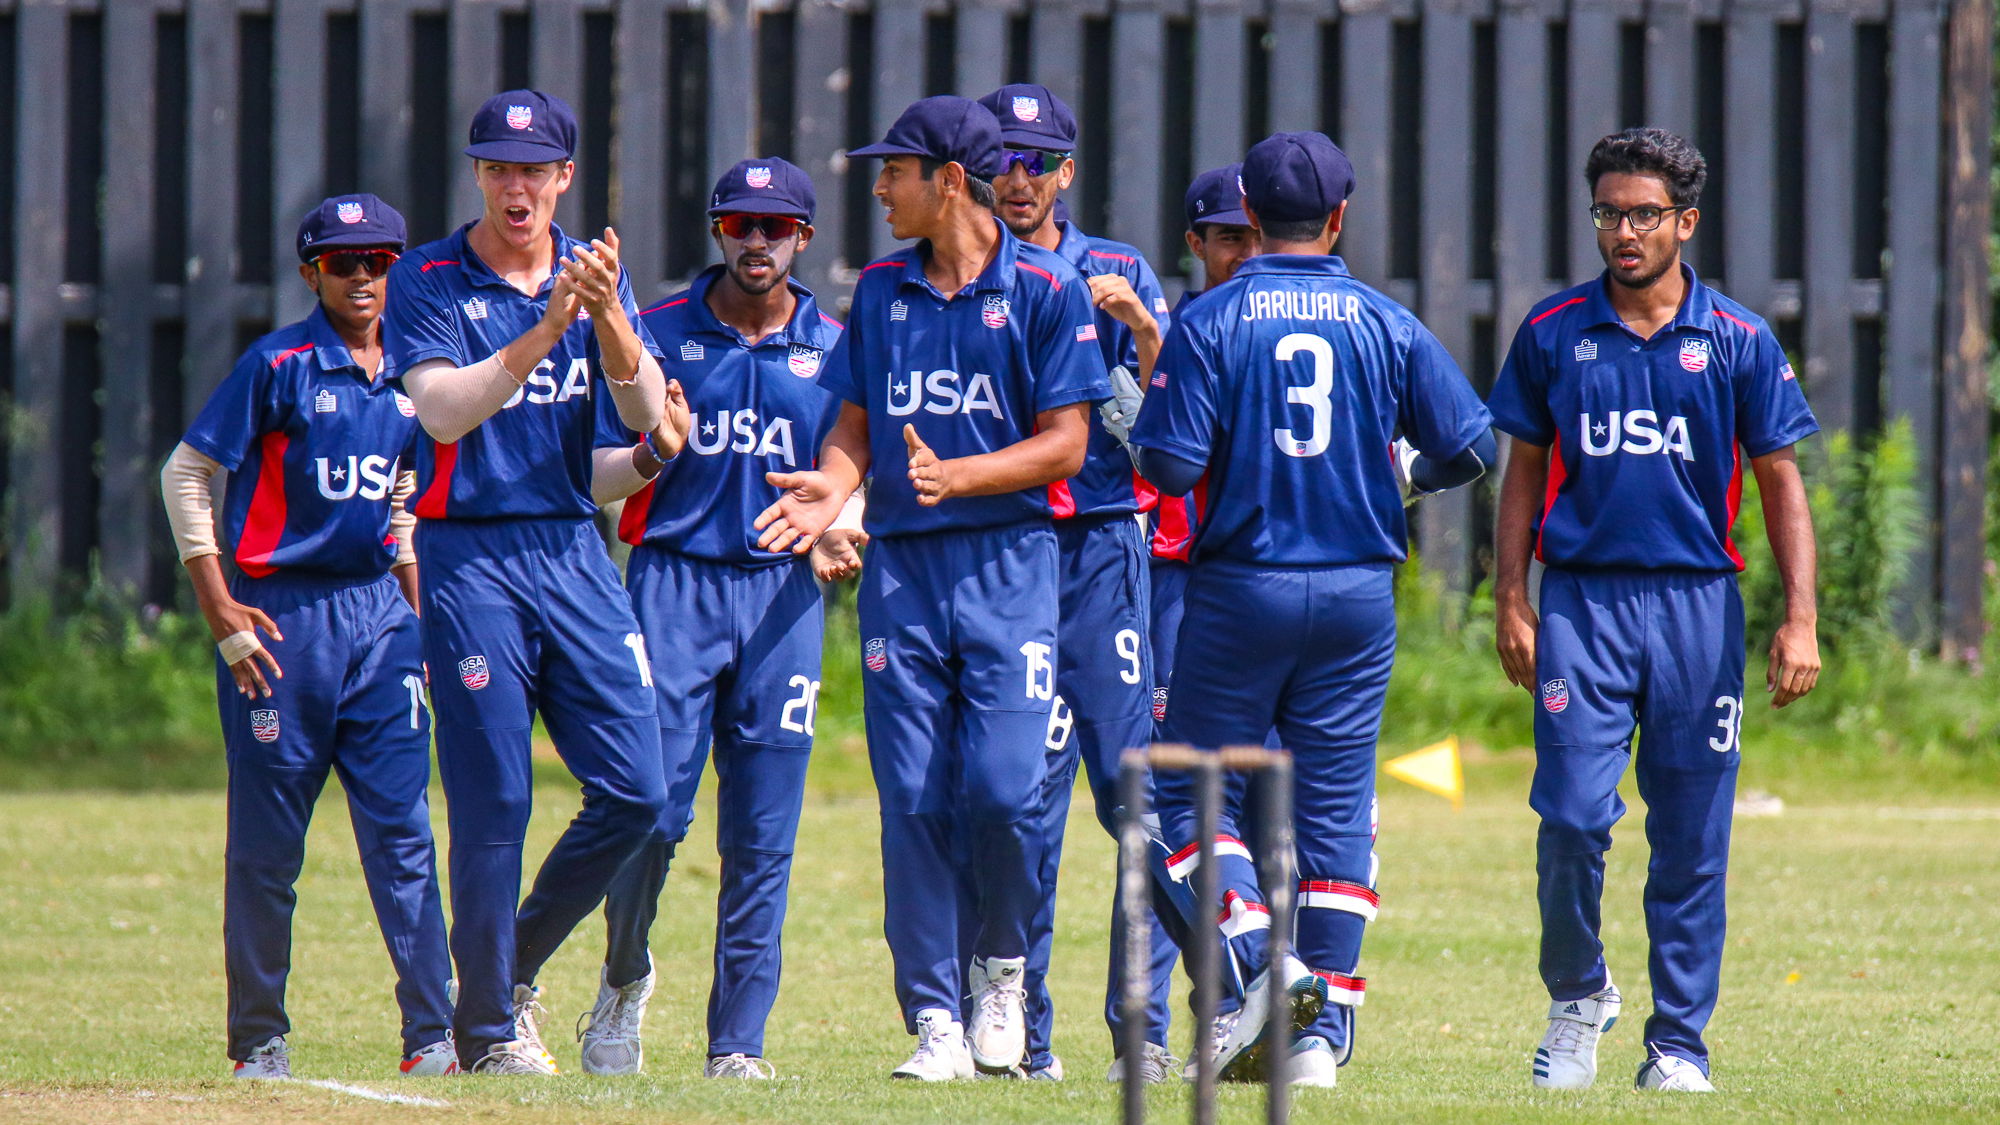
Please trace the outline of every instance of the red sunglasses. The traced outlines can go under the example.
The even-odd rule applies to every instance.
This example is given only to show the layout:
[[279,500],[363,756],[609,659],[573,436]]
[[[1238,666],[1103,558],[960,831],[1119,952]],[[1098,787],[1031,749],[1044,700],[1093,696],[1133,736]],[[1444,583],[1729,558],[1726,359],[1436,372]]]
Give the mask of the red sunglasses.
[[313,259],[321,273],[337,277],[349,277],[359,270],[366,270],[369,279],[381,278],[399,258],[399,254],[386,250],[346,251],[336,250],[319,255]]
[[749,238],[754,230],[761,230],[768,240],[777,241],[794,236],[804,226],[804,222],[796,217],[742,213],[730,213],[715,217],[714,225],[724,236],[739,241]]

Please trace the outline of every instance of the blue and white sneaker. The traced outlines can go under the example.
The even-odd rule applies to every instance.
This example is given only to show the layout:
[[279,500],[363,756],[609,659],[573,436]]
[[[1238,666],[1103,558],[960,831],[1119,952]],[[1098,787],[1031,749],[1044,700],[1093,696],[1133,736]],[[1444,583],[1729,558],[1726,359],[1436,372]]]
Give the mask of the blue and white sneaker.
[[1339,1065],[1338,1053],[1324,1036],[1309,1035],[1300,1038],[1294,1043],[1288,1063],[1287,1081],[1293,1086],[1331,1088],[1337,1085]]
[[1594,1084],[1597,1070],[1597,1047],[1601,1035],[1615,1023],[1622,1005],[1622,996],[1608,982],[1606,988],[1585,998],[1551,1002],[1546,1033],[1534,1054],[1531,1070],[1533,1087],[1549,1089],[1582,1089]]
[[1650,1048],[1652,1054],[1638,1072],[1635,1087],[1640,1090],[1654,1090],[1689,1093],[1715,1093],[1713,1085],[1697,1064],[1687,1059],[1659,1052],[1657,1048]]
[[1222,1081],[1259,1081],[1262,1077],[1264,1031],[1270,1019],[1288,1018],[1290,1032],[1301,1033],[1315,1021],[1326,1004],[1328,996],[1327,983],[1295,957],[1287,955],[1279,969],[1284,975],[1289,1012],[1277,1013],[1270,1012],[1268,982],[1269,968],[1258,974],[1246,988],[1240,1015],[1218,1051],[1217,1074]]

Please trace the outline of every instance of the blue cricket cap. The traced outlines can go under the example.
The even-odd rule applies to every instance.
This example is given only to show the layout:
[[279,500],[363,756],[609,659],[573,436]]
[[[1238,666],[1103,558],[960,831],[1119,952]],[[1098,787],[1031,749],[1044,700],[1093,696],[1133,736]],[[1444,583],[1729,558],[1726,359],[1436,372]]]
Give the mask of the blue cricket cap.
[[1002,144],[1008,147],[1064,152],[1074,151],[1078,136],[1077,122],[1069,107],[1044,86],[1033,84],[1009,84],[979,99],[979,103],[992,112],[1000,124]]
[[406,246],[406,222],[397,211],[371,193],[328,197],[303,217],[297,233],[297,250],[302,263],[334,249],[364,247],[388,247],[400,252]]
[[729,213],[745,213],[795,217],[810,223],[814,214],[816,198],[812,180],[805,171],[781,158],[769,157],[743,161],[730,168],[715,184],[707,214],[713,216]]
[[464,154],[478,159],[521,164],[559,162],[571,159],[576,147],[578,129],[574,112],[561,98],[535,90],[519,89],[499,93],[486,100],[473,117]]
[[985,106],[969,99],[948,95],[923,98],[904,110],[881,142],[848,151],[850,156],[886,156],[905,155],[925,157],[941,162],[957,162],[978,179],[989,180],[1001,174],[1003,152],[999,122]]
[[1316,132],[1275,133],[1252,147],[1241,165],[1245,199],[1262,220],[1293,221],[1325,217],[1349,197],[1355,185],[1354,170],[1347,156],[1324,134]]
[[1203,172],[1196,176],[1185,194],[1184,205],[1187,225],[1191,229],[1201,224],[1249,226],[1249,220],[1243,209],[1243,164],[1238,162]]

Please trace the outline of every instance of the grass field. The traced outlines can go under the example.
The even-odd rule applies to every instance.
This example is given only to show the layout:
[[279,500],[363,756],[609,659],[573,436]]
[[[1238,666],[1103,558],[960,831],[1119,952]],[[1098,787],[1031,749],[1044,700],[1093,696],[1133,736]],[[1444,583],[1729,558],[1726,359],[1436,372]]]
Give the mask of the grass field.
[[[804,821],[789,929],[787,982],[768,1037],[782,1079],[769,1085],[718,1084],[698,1078],[716,868],[705,816],[671,881],[654,952],[663,978],[648,1021],[648,1073],[624,1080],[393,1079],[396,1040],[388,963],[373,927],[338,792],[322,803],[300,896],[291,1005],[295,1073],[449,1104],[445,1107],[393,1105],[303,1083],[232,1085],[223,1055],[220,926],[221,795],[0,795],[0,1021],[0,1121],[654,1122],[1095,1122],[1116,1120],[1115,1089],[1101,1081],[1110,1051],[1097,1011],[1112,849],[1091,821],[1074,819],[1061,905],[1056,985],[1067,1084],[967,1083],[944,1088],[891,1084],[885,1074],[908,1050],[889,991],[873,801],[850,783],[849,749],[828,751]],[[1719,1098],[1669,1102],[1630,1091],[1647,1003],[1638,899],[1644,864],[1636,799],[1611,860],[1606,931],[1628,1018],[1607,1037],[1601,1087],[1582,1095],[1541,1095],[1527,1088],[1526,1064],[1545,1010],[1533,969],[1532,820],[1523,805],[1527,765],[1517,754],[1475,763],[1465,812],[1387,782],[1382,815],[1383,914],[1371,930],[1363,969],[1372,983],[1357,1055],[1336,1091],[1303,1091],[1296,1120],[1481,1121],[1976,1119],[2000,1114],[2000,800],[1985,792],[1886,807],[1853,792],[1793,793],[1785,816],[1738,823],[1723,1004],[1711,1031]],[[553,1016],[547,1038],[566,1068],[577,1058],[565,1028],[593,998],[602,927],[593,920],[544,974]],[[539,789],[533,848],[544,850],[574,806],[574,791],[550,773]],[[1252,1121],[1261,1103],[1253,1090],[1226,1091],[1224,1120]],[[1184,1120],[1186,1097],[1177,1087],[1154,1095],[1155,1120]]]

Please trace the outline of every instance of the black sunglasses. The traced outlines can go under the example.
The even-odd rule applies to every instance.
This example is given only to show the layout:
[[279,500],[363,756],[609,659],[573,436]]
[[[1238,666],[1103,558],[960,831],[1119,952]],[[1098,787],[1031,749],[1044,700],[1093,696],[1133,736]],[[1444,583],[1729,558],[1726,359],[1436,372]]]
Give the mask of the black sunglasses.
[[348,277],[361,270],[365,270],[370,279],[381,278],[399,258],[399,254],[388,250],[371,250],[361,251],[337,250],[320,254],[313,259],[321,273],[329,276]]
[[1004,162],[1000,175],[1005,175],[1018,163],[1030,177],[1038,177],[1058,169],[1073,154],[1065,151],[1051,151],[1035,149],[1006,149],[1004,153]]

